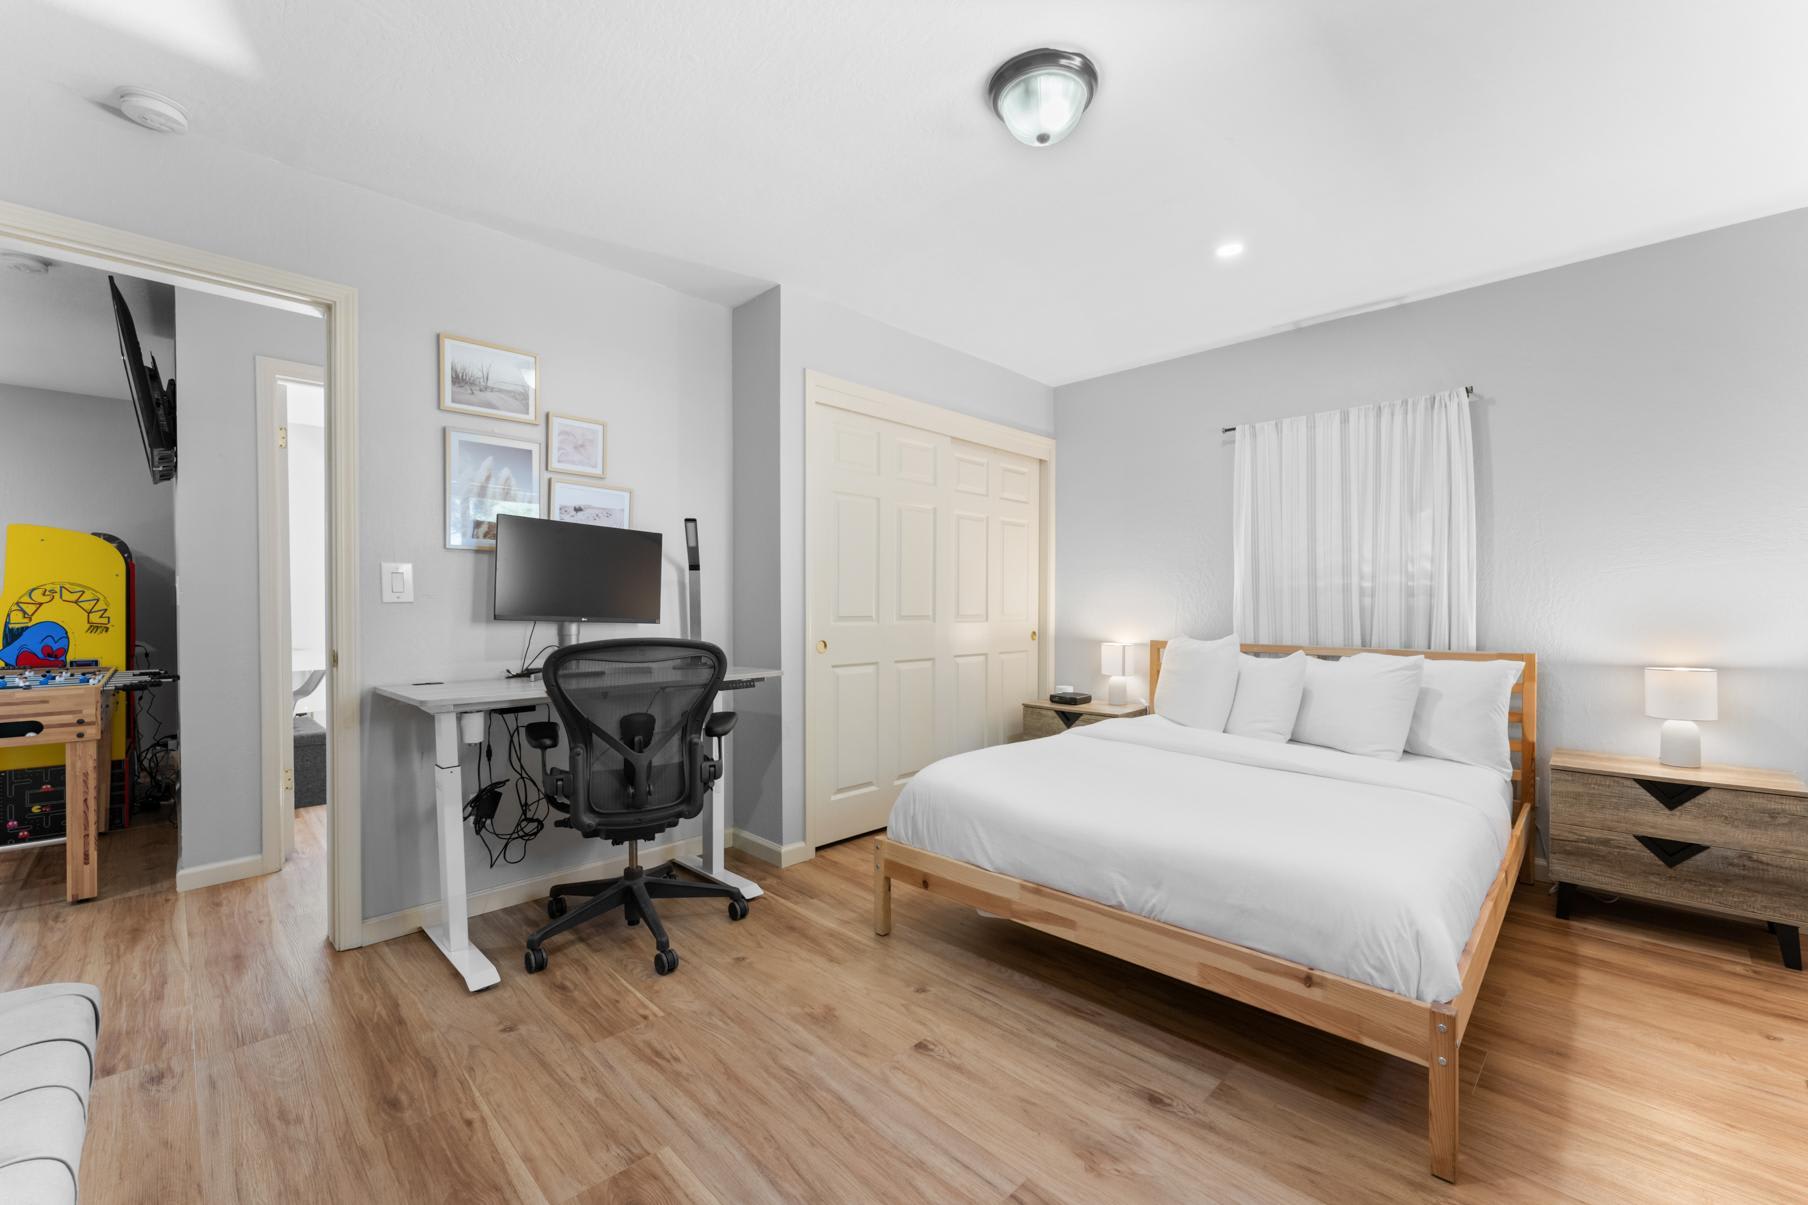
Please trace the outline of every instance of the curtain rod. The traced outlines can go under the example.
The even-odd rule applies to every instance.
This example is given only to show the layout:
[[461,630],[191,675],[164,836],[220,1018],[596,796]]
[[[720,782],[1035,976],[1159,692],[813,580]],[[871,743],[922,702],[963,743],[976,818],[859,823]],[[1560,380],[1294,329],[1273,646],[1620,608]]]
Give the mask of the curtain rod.
[[[1238,428],[1234,426],[1229,426],[1221,428],[1221,434],[1234,434]],[[1474,390],[1472,385],[1464,385],[1465,397],[1472,398]]]

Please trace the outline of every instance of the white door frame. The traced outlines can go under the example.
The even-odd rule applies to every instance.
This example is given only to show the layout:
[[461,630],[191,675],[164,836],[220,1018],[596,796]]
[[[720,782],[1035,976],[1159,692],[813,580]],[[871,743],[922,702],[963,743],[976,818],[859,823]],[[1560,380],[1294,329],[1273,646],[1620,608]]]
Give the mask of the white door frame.
[[[266,873],[280,871],[294,846],[293,714],[290,516],[287,446],[288,416],[281,411],[287,401],[281,386],[291,382],[324,386],[324,372],[320,366],[259,355],[255,356],[258,454],[260,649],[262,744],[263,869]],[[332,670],[329,665],[327,687],[330,698]]]
[[[1038,694],[1045,692],[1054,679],[1055,481],[1056,439],[840,379],[812,370],[805,370],[805,420],[803,465],[805,480],[804,524],[805,670],[816,638],[817,625],[810,585],[815,569],[809,523],[821,501],[810,455],[823,436],[819,428],[825,408],[843,410],[1040,460],[1040,545]],[[814,851],[818,822],[810,807],[813,761],[805,751],[805,842]],[[809,732],[808,672],[802,672],[805,730]]]
[[359,662],[357,544],[357,291],[349,287],[0,200],[0,245],[223,296],[243,298],[322,317],[326,326],[329,664],[328,731],[330,865],[329,938],[337,949],[363,945],[360,708],[362,677]]

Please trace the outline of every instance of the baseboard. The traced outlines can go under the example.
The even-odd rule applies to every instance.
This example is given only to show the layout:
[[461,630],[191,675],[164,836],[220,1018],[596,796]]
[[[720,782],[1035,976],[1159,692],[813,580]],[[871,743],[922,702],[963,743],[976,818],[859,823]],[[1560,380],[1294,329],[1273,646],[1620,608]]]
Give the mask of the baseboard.
[[[625,851],[609,858],[579,865],[562,867],[534,877],[503,884],[470,894],[468,898],[468,914],[473,917],[546,896],[553,884],[565,881],[612,877],[621,873],[627,863]],[[366,920],[363,924],[363,944],[369,944],[405,935],[440,920],[440,903],[435,901]],[[651,864],[701,852],[701,837],[690,837],[670,842],[643,846],[641,852],[642,863]]]
[[186,868],[177,868],[176,885],[178,891],[185,892],[269,873],[260,854],[219,861]]
[[781,869],[788,868],[814,857],[814,849],[804,842],[795,842],[782,845],[746,830],[737,828],[730,833],[729,845]]

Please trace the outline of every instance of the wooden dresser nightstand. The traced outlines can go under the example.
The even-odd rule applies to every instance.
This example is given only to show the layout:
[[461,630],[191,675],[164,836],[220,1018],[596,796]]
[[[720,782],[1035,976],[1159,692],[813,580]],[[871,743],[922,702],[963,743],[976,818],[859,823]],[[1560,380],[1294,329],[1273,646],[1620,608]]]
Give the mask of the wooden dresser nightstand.
[[1579,886],[1766,921],[1778,939],[1786,967],[1801,970],[1799,927],[1808,923],[1808,786],[1789,773],[1724,766],[1670,767],[1650,759],[1558,749],[1550,760],[1550,869],[1558,884],[1558,916],[1567,918]]
[[1042,700],[1023,702],[1023,728],[1016,740],[1025,740],[1056,735],[1072,727],[1097,723],[1108,719],[1138,717],[1149,713],[1145,703],[1112,704],[1096,702],[1082,704],[1057,704]]

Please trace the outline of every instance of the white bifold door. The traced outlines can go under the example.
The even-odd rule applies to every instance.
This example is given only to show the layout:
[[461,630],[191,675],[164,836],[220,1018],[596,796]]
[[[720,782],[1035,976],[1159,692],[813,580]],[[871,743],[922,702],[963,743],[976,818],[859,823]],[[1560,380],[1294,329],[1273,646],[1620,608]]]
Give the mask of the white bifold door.
[[806,803],[813,846],[884,828],[897,795],[914,774],[938,758],[1003,742],[1021,731],[1022,703],[1038,695],[1040,591],[1040,461],[852,411],[817,406],[807,469],[814,475],[811,493],[806,759]]

